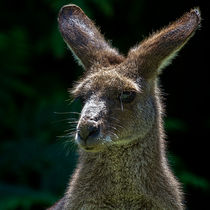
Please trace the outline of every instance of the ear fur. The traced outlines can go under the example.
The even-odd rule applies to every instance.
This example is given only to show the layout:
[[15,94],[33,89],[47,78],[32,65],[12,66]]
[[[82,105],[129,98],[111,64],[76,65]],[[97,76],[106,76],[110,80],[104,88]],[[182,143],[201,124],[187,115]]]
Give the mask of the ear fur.
[[138,70],[137,74],[145,78],[153,78],[157,76],[163,68],[170,64],[171,60],[175,57],[177,53],[186,43],[192,36],[198,27],[201,21],[200,11],[197,7],[189,12],[183,15],[183,16],[173,23],[159,31],[154,34],[147,39],[143,41],[140,45],[135,48],[131,49],[129,53],[127,58],[129,62],[134,62],[138,65]]
[[67,44],[71,50],[79,59],[86,69],[90,68],[93,64],[98,64],[102,66],[107,66],[115,64],[118,64],[122,62],[123,58],[116,50],[110,47],[94,24],[85,14],[82,9],[75,5],[72,4],[62,7],[59,13],[58,20],[59,28],[64,40]]

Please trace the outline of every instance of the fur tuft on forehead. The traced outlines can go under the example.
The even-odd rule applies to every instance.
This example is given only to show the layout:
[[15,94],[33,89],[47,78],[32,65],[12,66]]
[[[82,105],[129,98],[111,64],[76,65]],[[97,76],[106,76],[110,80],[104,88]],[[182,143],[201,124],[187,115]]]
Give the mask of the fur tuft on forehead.
[[117,92],[124,91],[130,91],[141,92],[140,85],[138,84],[134,81],[124,76],[113,69],[111,70],[106,70],[102,69],[98,71],[88,75],[83,79],[77,82],[73,89],[70,91],[72,95],[76,97],[80,95],[84,95],[94,91],[94,93],[99,92],[104,93],[112,91],[119,91]]

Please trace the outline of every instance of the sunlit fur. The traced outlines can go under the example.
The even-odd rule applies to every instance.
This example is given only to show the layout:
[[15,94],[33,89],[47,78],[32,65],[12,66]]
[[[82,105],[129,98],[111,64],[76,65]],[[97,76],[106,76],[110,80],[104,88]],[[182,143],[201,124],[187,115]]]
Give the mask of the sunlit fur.
[[[198,27],[200,22],[200,14],[198,9],[192,10],[173,23],[146,39],[136,47],[130,50],[126,58],[121,55],[107,43],[93,23],[77,5],[67,5],[62,8],[59,14],[59,27],[64,40],[82,63],[86,72],[83,78],[77,82],[71,92],[74,97],[82,97],[85,102],[77,126],[78,130],[89,123],[87,119],[93,119],[100,127],[100,135],[91,150],[79,145],[79,161],[63,199],[50,209],[82,209],[86,210],[101,209],[138,210],[179,210],[183,209],[183,198],[180,185],[173,175],[167,162],[165,148],[164,133],[162,119],[163,112],[160,91],[158,87],[158,74],[171,60],[174,56],[189,39]],[[134,91],[136,96],[130,103],[123,103],[118,96],[124,91]]]

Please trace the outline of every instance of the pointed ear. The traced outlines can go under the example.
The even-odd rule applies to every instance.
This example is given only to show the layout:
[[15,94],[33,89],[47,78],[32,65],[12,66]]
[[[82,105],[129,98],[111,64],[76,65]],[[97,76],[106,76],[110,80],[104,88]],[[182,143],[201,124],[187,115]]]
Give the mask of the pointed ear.
[[184,15],[179,19],[165,28],[154,34],[144,41],[138,46],[130,51],[127,60],[131,62],[135,62],[138,67],[138,71],[137,74],[145,78],[153,78],[157,76],[163,68],[167,66],[175,56],[177,53],[186,43],[192,36],[200,24],[201,18],[199,9],[194,9]]
[[111,48],[107,42],[106,42],[101,34],[95,26],[93,22],[86,16],[82,9],[75,5],[71,4],[62,7],[59,13],[58,20],[59,28],[64,40],[72,51],[76,56],[81,61],[85,68],[89,68],[93,65],[98,63],[103,66],[107,66],[120,63],[122,62],[123,58],[115,49]]

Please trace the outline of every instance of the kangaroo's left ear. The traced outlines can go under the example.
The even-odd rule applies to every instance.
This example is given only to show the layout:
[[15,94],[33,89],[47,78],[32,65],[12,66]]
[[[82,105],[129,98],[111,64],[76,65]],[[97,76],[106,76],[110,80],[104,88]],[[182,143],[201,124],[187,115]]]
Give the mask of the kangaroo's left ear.
[[135,48],[131,49],[128,55],[127,62],[134,62],[137,66],[137,72],[134,73],[147,79],[156,77],[160,72],[160,70],[167,66],[175,56],[177,52],[181,49],[192,36],[200,24],[201,20],[200,12],[198,8],[196,8],[187,13],[179,19],[165,28],[154,34],[144,41],[138,46]]
[[108,42],[106,42],[104,38],[99,31],[92,21],[86,16],[82,9],[75,5],[71,4],[62,7],[59,13],[58,20],[59,28],[64,40],[77,58],[78,58],[86,69],[88,69],[95,64],[99,64],[101,67],[105,66],[113,65],[121,63],[125,59],[117,51],[117,50],[111,47]]

